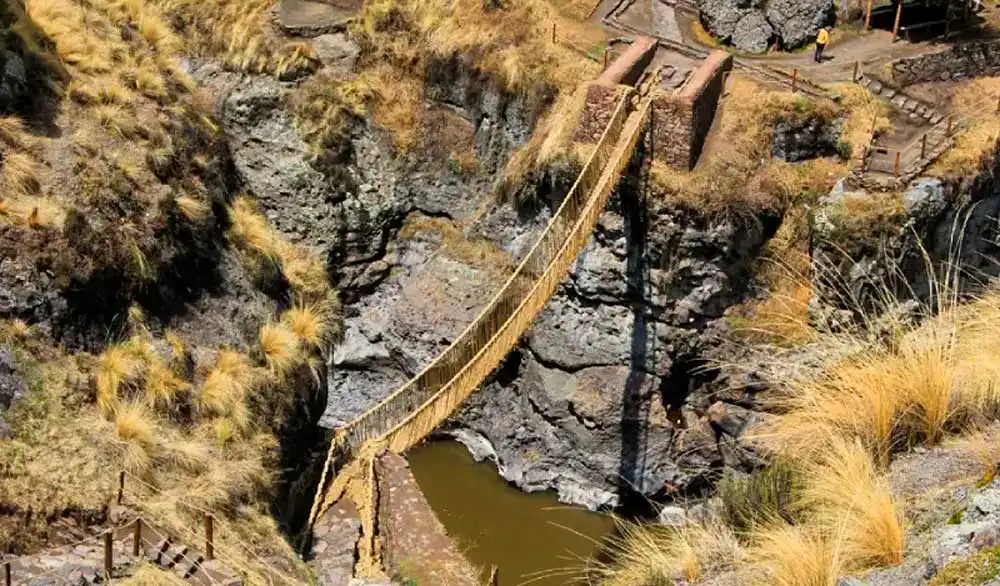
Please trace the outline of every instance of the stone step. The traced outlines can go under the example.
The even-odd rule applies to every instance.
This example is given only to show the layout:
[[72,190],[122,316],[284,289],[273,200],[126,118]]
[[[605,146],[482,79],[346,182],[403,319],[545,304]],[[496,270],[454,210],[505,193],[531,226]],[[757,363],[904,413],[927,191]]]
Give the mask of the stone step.
[[168,563],[164,566],[167,568],[173,568],[183,561],[185,561],[189,548],[184,545],[178,546],[174,546],[170,553]]
[[200,555],[196,555],[193,559],[185,557],[184,560],[175,567],[175,573],[183,579],[187,580],[200,570],[200,566],[204,561],[204,557]]

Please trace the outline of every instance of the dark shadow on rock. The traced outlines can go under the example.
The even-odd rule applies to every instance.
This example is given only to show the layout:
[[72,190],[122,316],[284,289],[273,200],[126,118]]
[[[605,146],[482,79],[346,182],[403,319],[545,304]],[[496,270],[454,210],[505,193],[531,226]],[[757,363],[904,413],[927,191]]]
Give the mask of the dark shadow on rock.
[[[655,324],[648,301],[649,269],[647,250],[647,201],[650,162],[646,156],[648,146],[640,141],[633,159],[618,187],[618,191],[625,228],[627,248],[626,268],[627,294],[632,309],[633,323],[631,339],[629,373],[623,393],[621,419],[621,447],[618,477],[619,503],[620,512],[627,516],[646,515],[651,507],[641,489],[646,463],[646,443],[648,431],[649,401],[642,395],[654,348],[650,348],[650,326]],[[648,133],[648,140],[652,140],[652,133]]]

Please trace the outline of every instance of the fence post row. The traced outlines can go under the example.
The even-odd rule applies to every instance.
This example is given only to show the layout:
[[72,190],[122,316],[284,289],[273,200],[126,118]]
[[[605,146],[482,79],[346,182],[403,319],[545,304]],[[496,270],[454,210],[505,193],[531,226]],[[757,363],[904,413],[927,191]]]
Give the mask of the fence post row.
[[109,530],[104,533],[104,569],[106,580],[110,581],[112,572],[113,560],[113,550],[112,546],[113,542],[113,530]]
[[207,560],[214,560],[214,534],[213,519],[212,515],[206,513],[204,518],[205,536],[205,554]]
[[902,0],[898,0],[899,2],[897,7],[893,29],[893,33],[892,40],[893,42],[897,41],[899,28],[900,23],[901,13],[903,2]]
[[900,173],[900,164],[901,152],[897,150],[895,154],[894,164],[893,168],[894,176],[898,177]]
[[138,557],[141,551],[142,531],[142,518],[137,518],[134,523],[133,544],[133,556]]
[[120,470],[119,474],[119,478],[117,496],[116,500],[118,505],[121,505],[123,501],[125,481],[125,472]]
[[5,586],[11,586],[12,584],[11,566],[10,562],[4,562],[4,582]]
[[860,67],[860,62],[855,60],[852,78],[852,82],[857,82],[859,78],[858,75]]
[[927,133],[926,135],[926,132],[921,138],[921,154],[920,158],[925,160],[926,156],[926,155]]
[[796,88],[797,76],[797,68],[793,70],[791,78],[791,92],[795,92]]

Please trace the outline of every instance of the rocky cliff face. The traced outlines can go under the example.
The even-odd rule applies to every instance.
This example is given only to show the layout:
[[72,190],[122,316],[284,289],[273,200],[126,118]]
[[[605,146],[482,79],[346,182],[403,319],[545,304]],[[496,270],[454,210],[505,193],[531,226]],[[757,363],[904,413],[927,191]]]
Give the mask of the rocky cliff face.
[[[719,352],[722,311],[744,298],[750,278],[749,262],[776,227],[776,218],[761,218],[760,223],[748,224],[724,220],[706,221],[671,206],[641,184],[637,165],[622,183],[567,281],[542,312],[520,348],[482,391],[471,396],[450,429],[479,456],[495,459],[503,476],[526,490],[557,489],[562,500],[595,507],[619,505],[632,491],[648,495],[694,487],[708,470],[725,462],[740,466],[744,454],[724,450],[726,431],[710,418],[712,377],[701,369]],[[743,418],[727,428],[737,438],[749,415],[734,404],[727,417]],[[715,412],[728,411],[720,403]]]
[[[616,193],[595,234],[559,293],[551,300],[522,345],[444,430],[464,440],[478,456],[493,458],[504,476],[526,490],[557,489],[563,500],[593,507],[619,504],[619,493],[653,494],[695,486],[707,470],[722,463],[740,464],[746,456],[735,442],[752,415],[735,394],[722,403],[709,396],[709,376],[699,371],[717,350],[723,310],[743,299],[749,287],[751,260],[776,227],[777,218],[709,221],[671,206],[644,184],[642,165],[636,164]],[[221,89],[219,102],[238,175],[260,195],[268,214],[284,232],[325,251],[346,303],[345,336],[330,357],[325,426],[344,424],[413,376],[465,328],[503,282],[511,266],[528,249],[573,181],[573,165],[556,164],[533,179],[522,202],[497,205],[490,198],[490,186],[514,147],[526,142],[548,97],[544,91],[529,95],[510,93],[459,59],[433,63],[425,90],[428,110],[462,122],[478,160],[477,173],[458,173],[427,147],[409,155],[396,151],[383,133],[363,121],[353,128],[347,154],[332,177],[309,165],[306,148],[283,104],[291,85],[269,79],[205,72],[201,77]],[[471,237],[463,244],[453,242],[448,230]]]
[[[817,275],[814,301],[811,308],[812,318],[819,323],[835,328],[855,320],[859,314],[873,309],[882,311],[886,290],[898,298],[927,300],[934,294],[959,286],[966,288],[984,284],[1000,272],[993,260],[1000,251],[997,243],[1000,236],[995,218],[1000,214],[1000,198],[997,194],[1000,159],[995,152],[983,158],[978,175],[963,179],[921,178],[911,183],[901,195],[873,193],[853,189],[843,181],[822,201],[814,216],[813,237],[813,264]],[[861,215],[844,213],[854,202],[869,211]]]
[[[762,218],[759,223],[707,222],[674,208],[640,187],[638,166],[623,183],[568,280],[545,309],[524,341],[480,392],[473,395],[445,431],[463,440],[478,457],[494,459],[502,475],[526,490],[556,489],[564,501],[595,507],[620,504],[619,496],[634,491],[649,495],[660,493],[666,484],[679,489],[693,486],[707,470],[724,462],[742,464],[741,449],[726,450],[727,437],[735,442],[751,413],[738,405],[715,405],[721,427],[709,419],[713,402],[703,385],[709,377],[699,371],[719,343],[722,311],[744,298],[749,280],[749,262],[776,226],[776,218]],[[471,321],[503,280],[490,266],[473,266],[441,249],[433,234],[393,243],[386,258],[396,276],[353,305],[345,341],[333,354],[327,422],[333,426],[346,421],[403,383],[440,351]],[[481,220],[476,231],[491,234],[496,244],[516,257],[523,253],[540,231],[568,181],[551,174],[541,178],[534,206],[499,205]],[[568,167],[553,174],[573,173]]]

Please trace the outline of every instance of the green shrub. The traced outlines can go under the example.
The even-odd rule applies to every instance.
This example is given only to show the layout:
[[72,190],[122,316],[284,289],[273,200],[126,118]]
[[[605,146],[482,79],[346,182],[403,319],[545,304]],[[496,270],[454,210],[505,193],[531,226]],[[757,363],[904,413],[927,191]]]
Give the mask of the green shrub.
[[793,523],[794,517],[793,505],[796,493],[801,488],[797,470],[784,463],[776,463],[771,466],[746,475],[728,473],[718,482],[717,495],[721,500],[726,521],[733,529],[742,532],[780,520]]

